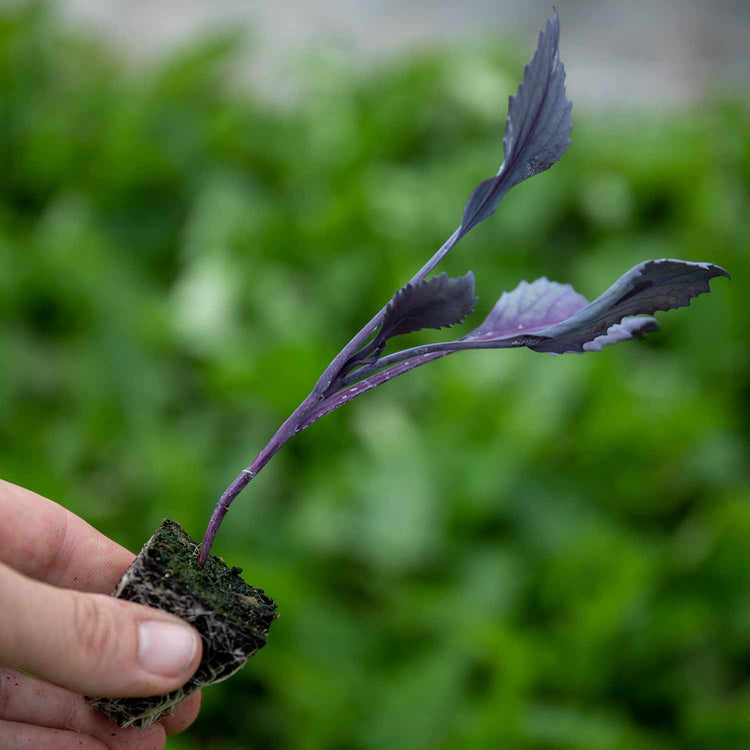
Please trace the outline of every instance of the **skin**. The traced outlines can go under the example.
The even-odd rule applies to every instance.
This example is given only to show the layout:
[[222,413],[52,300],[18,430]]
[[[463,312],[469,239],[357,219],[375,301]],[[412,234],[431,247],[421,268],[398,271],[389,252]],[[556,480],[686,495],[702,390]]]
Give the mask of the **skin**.
[[[82,695],[143,696],[168,692],[185,683],[196,669],[201,659],[200,636],[182,621],[164,612],[107,596],[135,556],[60,505],[0,479],[0,746],[6,750],[54,748],[61,750],[162,750],[168,736],[185,730],[196,718],[200,705],[200,692],[183,701],[172,715],[146,729],[122,729],[86,704]],[[155,621],[186,628],[187,657],[175,668],[160,664],[158,670],[144,668],[141,624]]]

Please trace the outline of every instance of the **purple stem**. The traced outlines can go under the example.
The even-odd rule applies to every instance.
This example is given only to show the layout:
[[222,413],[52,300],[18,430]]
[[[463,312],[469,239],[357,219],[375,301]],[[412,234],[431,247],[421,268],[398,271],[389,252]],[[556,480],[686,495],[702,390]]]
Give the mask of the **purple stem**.
[[305,399],[281,426],[266,445],[246,469],[241,472],[223,493],[213,512],[202,541],[198,558],[199,565],[204,566],[208,558],[219,527],[232,502],[247,485],[261,470],[286,441],[299,431],[299,424],[304,415],[323,398],[313,392]]
[[519,348],[536,343],[545,337],[523,336],[508,336],[504,338],[489,338],[485,340],[478,338],[422,345],[408,349],[383,357],[371,366],[354,372],[342,380],[342,388],[312,408],[308,415],[301,423],[297,431],[302,431],[319,419],[353,399],[374,388],[431,361],[459,351],[472,349],[507,348]]
[[[478,336],[471,338],[465,338],[455,341],[439,342],[417,346],[380,357],[376,362],[354,370],[340,380],[341,388],[337,393],[345,392],[353,384],[362,385],[375,372],[383,370],[391,371],[399,363],[407,361],[411,362],[426,355],[439,353],[443,355],[463,350],[476,349],[505,348],[519,348],[533,345],[544,341],[546,337],[529,334],[501,336],[493,333],[486,336]],[[421,360],[410,369],[424,363]],[[395,375],[385,379],[390,381]],[[309,425],[306,420],[304,426]],[[397,374],[403,374],[400,370]]]
[[[371,376],[354,386],[341,389],[342,383],[339,379],[343,365],[361,348],[380,325],[386,309],[387,304],[364,326],[334,358],[320,377],[313,390],[285,421],[248,467],[241,472],[223,493],[213,512],[201,544],[197,562],[204,567],[220,525],[232,502],[281,447],[290,438],[326,414],[354,398],[391,379],[433,359],[443,356],[450,352],[440,352],[414,358]],[[460,239],[462,226],[459,226],[435,254],[408,282],[414,284],[424,279]]]
[[[353,354],[357,352],[375,330],[379,327],[386,309],[387,303],[351,340],[332,361],[321,376],[314,389],[314,393],[326,394],[340,372],[343,366]],[[408,283],[413,285],[424,279],[438,264],[460,239],[462,226],[459,226],[442,246],[418,272],[412,277]]]
[[433,351],[419,355],[374,374],[355,384],[338,391],[313,408],[301,424],[298,431],[302,431],[324,416],[355,398],[396,377],[412,370],[419,366],[452,353],[455,350],[445,350],[443,351]]

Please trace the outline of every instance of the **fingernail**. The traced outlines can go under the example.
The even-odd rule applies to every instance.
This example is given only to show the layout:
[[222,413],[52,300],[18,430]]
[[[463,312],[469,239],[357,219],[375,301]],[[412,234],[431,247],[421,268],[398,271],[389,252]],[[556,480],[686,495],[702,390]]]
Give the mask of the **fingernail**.
[[166,676],[178,676],[191,664],[197,648],[197,639],[190,627],[161,621],[141,621],[138,626],[138,657],[141,667],[150,673]]

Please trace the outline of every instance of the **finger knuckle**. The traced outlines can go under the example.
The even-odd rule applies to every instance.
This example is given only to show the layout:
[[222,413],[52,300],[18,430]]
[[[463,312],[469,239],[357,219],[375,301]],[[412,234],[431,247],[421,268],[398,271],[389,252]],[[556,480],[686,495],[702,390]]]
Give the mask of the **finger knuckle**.
[[114,623],[110,613],[93,596],[79,595],[74,597],[73,620],[74,636],[79,646],[93,663],[101,662],[113,650],[116,644]]

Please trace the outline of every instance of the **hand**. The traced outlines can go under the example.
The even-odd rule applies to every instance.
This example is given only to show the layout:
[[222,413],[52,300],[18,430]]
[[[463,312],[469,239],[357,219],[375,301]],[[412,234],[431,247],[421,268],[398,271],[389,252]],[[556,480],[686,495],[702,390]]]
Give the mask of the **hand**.
[[162,611],[107,596],[135,556],[61,506],[24,489],[0,480],[0,748],[75,750],[158,750],[164,747],[167,735],[184,730],[198,716],[200,693],[192,694],[173,714],[145,730],[121,728],[87,705],[81,695],[144,696],[169,692],[187,681],[199,664],[202,651],[199,633],[181,620]]

